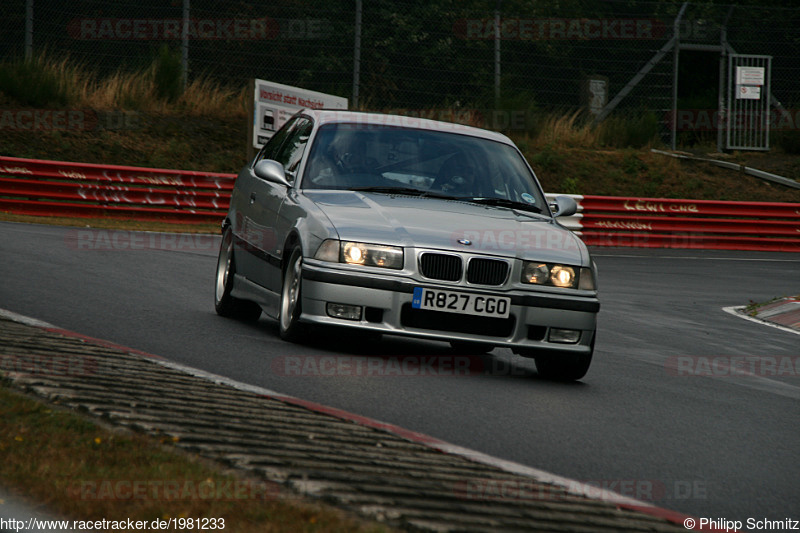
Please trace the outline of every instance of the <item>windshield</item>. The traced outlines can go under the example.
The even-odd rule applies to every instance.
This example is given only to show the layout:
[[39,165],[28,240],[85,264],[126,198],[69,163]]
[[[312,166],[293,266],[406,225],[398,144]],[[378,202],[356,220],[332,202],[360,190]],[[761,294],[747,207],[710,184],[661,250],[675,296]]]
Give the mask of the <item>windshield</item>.
[[301,187],[305,189],[349,189],[389,193],[396,189],[398,194],[419,191],[431,197],[451,197],[467,199],[500,199],[544,209],[546,205],[535,182],[535,178],[516,149],[500,142],[459,134],[380,125],[339,123],[323,125],[319,130],[312,146]]

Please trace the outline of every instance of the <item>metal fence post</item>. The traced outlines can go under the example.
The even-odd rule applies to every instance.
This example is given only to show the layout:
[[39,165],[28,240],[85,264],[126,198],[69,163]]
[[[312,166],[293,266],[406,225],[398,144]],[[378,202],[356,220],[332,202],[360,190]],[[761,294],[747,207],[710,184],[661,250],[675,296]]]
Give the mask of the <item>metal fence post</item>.
[[189,44],[189,28],[190,6],[190,0],[183,0],[182,21],[182,50],[183,90],[186,89],[188,82],[188,66]]
[[355,26],[353,72],[352,105],[354,109],[358,109],[359,101],[360,64],[361,48],[362,9],[362,0],[356,0]]
[[672,102],[672,118],[670,130],[670,144],[672,150],[676,150],[677,130],[678,102],[679,61],[680,49],[680,22],[689,2],[685,2],[682,6],[674,22],[674,40],[675,38],[673,73]]
[[725,76],[728,50],[727,33],[727,27],[730,19],[736,6],[732,5],[729,9],[720,31],[720,43],[721,49],[720,53],[719,74],[717,134],[717,149],[720,153],[724,152],[725,146],[725,131],[728,118],[728,109],[726,97],[726,89]]
[[500,14],[500,9],[502,0],[497,0],[495,15],[494,55],[495,64],[494,81],[495,109],[499,108],[501,76],[501,47]]
[[34,0],[26,0],[26,18],[25,41],[25,55],[26,59],[32,58],[33,50],[33,26],[34,4]]

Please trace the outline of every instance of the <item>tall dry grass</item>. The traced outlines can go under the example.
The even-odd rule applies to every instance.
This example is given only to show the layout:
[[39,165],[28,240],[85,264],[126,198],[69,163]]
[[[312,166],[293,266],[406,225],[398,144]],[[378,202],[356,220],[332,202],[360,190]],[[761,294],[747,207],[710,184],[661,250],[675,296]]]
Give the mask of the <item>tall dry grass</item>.
[[[246,117],[248,94],[247,87],[224,85],[208,76],[196,77],[183,89],[179,58],[165,46],[148,66],[135,71],[121,70],[101,76],[85,64],[74,61],[67,56],[57,56],[45,51],[28,60],[0,62],[0,92],[7,93],[20,104],[43,107],[65,106],[94,109],[99,111],[126,110],[164,114],[196,115],[211,118]],[[583,110],[566,113],[525,113],[524,131],[510,131],[512,136],[534,146],[548,146],[559,149],[612,147],[617,148],[633,147],[640,148],[649,144],[656,134],[658,126],[653,114],[644,112],[625,117],[612,117],[596,126]],[[499,127],[491,122],[492,112],[482,113],[476,109],[419,109],[416,116],[491,128]],[[407,115],[409,110],[394,110]]]
[[134,73],[119,71],[107,77],[98,79],[87,88],[82,104],[96,110],[126,109],[164,114],[176,113],[199,116],[228,118],[246,115],[247,106],[247,91],[245,87],[237,88],[225,86],[207,77],[196,78],[189,83],[174,102],[158,96],[152,67],[148,69]]
[[[67,56],[57,57],[45,51],[29,59],[0,62],[0,91],[20,104],[36,107],[62,107],[91,108],[99,111],[126,110],[167,114],[175,113],[216,117],[244,116],[246,112],[247,92],[245,87],[234,87],[226,86],[206,76],[201,76],[192,80],[174,101],[160,95],[157,81],[158,57],[148,67],[133,71],[120,70],[105,76],[99,75],[85,64],[74,61]],[[32,90],[32,87],[47,89]]]
[[199,77],[189,83],[177,102],[185,111],[191,114],[210,116],[224,116],[229,118],[233,116],[244,116],[247,112],[247,106],[249,95],[246,87],[235,88],[223,85],[207,77]]
[[576,148],[591,148],[599,145],[602,133],[600,129],[587,120],[582,111],[576,111],[571,114],[547,114],[540,122],[535,133],[530,139],[534,145],[543,146],[549,145],[557,147]]
[[51,56],[45,51],[32,57],[19,60],[5,60],[0,63],[0,92],[4,97],[22,105],[41,106],[64,106],[81,99],[85,74],[81,66],[70,61],[68,57],[55,58]]

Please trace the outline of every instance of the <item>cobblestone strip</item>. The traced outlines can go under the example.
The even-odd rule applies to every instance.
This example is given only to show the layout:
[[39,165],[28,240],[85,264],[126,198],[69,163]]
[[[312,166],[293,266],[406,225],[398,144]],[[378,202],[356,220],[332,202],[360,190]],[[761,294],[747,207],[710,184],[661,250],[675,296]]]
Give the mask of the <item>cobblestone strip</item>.
[[0,318],[0,369],[14,385],[53,402],[92,414],[112,423],[173,441],[177,446],[281,485],[301,495],[314,497],[399,528],[424,531],[479,531],[524,530],[569,532],[628,531],[684,531],[683,527],[663,518],[568,492],[563,488],[443,452],[392,433],[345,420],[279,399],[260,395],[184,373],[136,353]]

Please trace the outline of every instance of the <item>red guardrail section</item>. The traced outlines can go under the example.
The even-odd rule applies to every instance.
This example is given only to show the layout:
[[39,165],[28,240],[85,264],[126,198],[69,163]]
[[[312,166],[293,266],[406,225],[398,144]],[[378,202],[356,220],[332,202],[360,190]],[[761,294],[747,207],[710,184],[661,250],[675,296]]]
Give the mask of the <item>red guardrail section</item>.
[[[0,211],[43,216],[122,218],[180,223],[219,222],[226,212],[236,175],[229,174],[62,162],[0,157]],[[575,230],[587,244],[599,246],[724,249],[800,252],[800,204],[585,196],[574,196],[579,205],[579,214],[562,220],[568,228]]]
[[572,226],[588,245],[643,247],[751,250],[800,252],[800,203],[784,203],[745,202],[585,196],[577,198],[581,211]]
[[0,157],[0,210],[19,214],[49,216],[151,220],[179,223],[219,222],[226,213],[235,176],[230,174],[79,163]]

